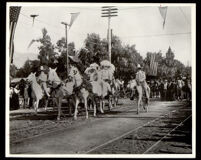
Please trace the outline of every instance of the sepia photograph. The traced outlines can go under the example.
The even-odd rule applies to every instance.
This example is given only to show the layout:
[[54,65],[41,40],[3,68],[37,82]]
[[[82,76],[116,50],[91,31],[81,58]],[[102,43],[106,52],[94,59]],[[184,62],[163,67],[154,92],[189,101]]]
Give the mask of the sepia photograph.
[[196,108],[195,101],[196,85],[195,80],[196,58],[196,3],[76,3],[43,3],[7,2],[6,7],[6,119],[6,140],[5,151],[6,157],[45,157],[90,158],[195,158],[196,144]]

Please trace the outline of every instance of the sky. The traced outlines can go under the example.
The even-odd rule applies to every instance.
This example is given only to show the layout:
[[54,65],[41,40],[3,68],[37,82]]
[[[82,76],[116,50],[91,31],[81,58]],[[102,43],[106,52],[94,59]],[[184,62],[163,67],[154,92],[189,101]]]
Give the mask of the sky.
[[[157,6],[135,5],[130,5],[126,4],[122,5],[117,4],[118,12],[118,16],[111,18],[111,27],[113,30],[113,34],[119,37],[124,45],[128,44],[131,45],[135,45],[138,52],[145,58],[147,52],[157,52],[161,50],[164,56],[170,46],[175,54],[175,59],[180,60],[183,64],[187,65],[187,63],[191,65],[192,54],[191,34],[191,11],[191,7],[187,6],[168,6],[165,26],[163,29],[163,19],[158,9],[159,3]],[[83,5],[73,4],[69,5],[67,4],[60,6],[22,6],[15,33],[15,37],[14,41],[15,45],[14,63],[18,68],[23,66],[24,62],[28,59],[32,60],[37,58],[39,43],[34,43],[28,50],[27,48],[32,39],[36,39],[42,37],[42,28],[46,28],[51,38],[53,44],[55,44],[60,38],[65,36],[64,26],[60,22],[70,22],[70,13],[81,12],[68,32],[68,42],[75,42],[75,47],[78,51],[82,47],[84,47],[84,41],[86,38],[88,33],[95,33],[99,34],[101,38],[106,38],[107,35],[108,19],[101,17],[101,5],[96,3],[96,6],[87,5],[81,6]],[[38,14],[39,16],[35,20],[32,26],[33,19],[29,16],[32,14]]]

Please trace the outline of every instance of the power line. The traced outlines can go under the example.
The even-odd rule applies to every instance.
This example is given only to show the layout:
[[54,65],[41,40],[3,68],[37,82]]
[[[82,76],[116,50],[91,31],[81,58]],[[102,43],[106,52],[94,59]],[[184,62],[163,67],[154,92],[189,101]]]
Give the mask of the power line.
[[134,37],[136,38],[147,37],[154,37],[167,36],[171,36],[180,35],[184,35],[191,34],[191,32],[186,32],[182,33],[172,33],[164,34],[160,34],[146,35],[140,35],[126,36],[121,38],[127,38],[132,37],[130,38]]
[[183,11],[181,7],[178,7],[184,17],[185,21],[190,25],[191,25]]
[[[47,25],[49,25],[58,29],[59,26],[59,29],[63,29],[62,30],[64,29],[60,26],[53,25],[44,21],[37,19],[34,20],[37,21],[41,23],[43,23]],[[25,17],[30,19],[31,17],[28,16],[22,13],[19,13]]]

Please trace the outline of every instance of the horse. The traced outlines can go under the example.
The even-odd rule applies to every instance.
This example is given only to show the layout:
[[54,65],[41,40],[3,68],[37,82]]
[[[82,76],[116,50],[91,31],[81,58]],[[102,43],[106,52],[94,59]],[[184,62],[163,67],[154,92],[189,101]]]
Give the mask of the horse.
[[[53,97],[53,102],[55,102],[58,110],[57,120],[60,120],[62,114],[63,114],[61,109],[62,101],[64,98],[68,99],[72,96],[73,92],[74,81],[69,81],[65,83],[60,79],[56,72],[57,67],[56,69],[49,68],[48,77],[48,81],[51,85],[52,83],[51,94],[52,99]],[[70,108],[70,115],[71,113],[71,106]]]
[[111,82],[111,87],[112,99],[114,103],[114,106],[115,108],[118,103],[119,96],[122,83],[121,84],[120,80],[116,79],[113,78]]
[[33,105],[34,105],[35,114],[37,114],[37,113],[39,102],[43,97],[44,96],[41,86],[37,83],[35,74],[37,73],[31,73],[27,78],[27,79],[31,84],[32,93],[31,95],[33,99],[34,103]]
[[136,89],[138,94],[137,99],[137,114],[139,114],[139,109],[142,104],[143,106],[143,108],[147,110],[145,111],[148,112],[148,108],[150,95],[150,88],[147,84],[146,87],[148,94],[148,96],[144,102],[144,98],[145,99],[144,95],[143,91],[144,93],[142,86],[140,85],[138,85],[137,81],[134,79],[128,82],[128,87],[133,90],[134,90],[135,87]]
[[[79,103],[82,102],[84,103],[86,114],[86,119],[88,119],[88,107],[87,103],[89,95],[89,90],[87,90],[87,86],[83,86],[85,85],[83,79],[82,74],[81,76],[80,72],[77,67],[73,66],[70,67],[69,76],[73,78],[72,79],[74,83],[73,87],[74,89],[73,88],[74,92],[73,95],[75,106],[74,116],[74,120],[77,120],[78,108]],[[86,80],[85,83],[87,83]]]
[[[89,77],[89,82],[91,83],[92,87],[92,95],[90,97],[92,98],[92,102],[94,109],[94,116],[96,116],[97,105],[97,101],[96,101],[98,98],[100,105],[100,112],[103,113],[104,113],[104,107],[105,103],[104,99],[111,93],[111,89],[110,84],[101,79],[100,72],[98,72],[98,70],[94,68],[89,67],[85,70],[85,74]],[[111,101],[109,101],[109,109],[111,109]]]

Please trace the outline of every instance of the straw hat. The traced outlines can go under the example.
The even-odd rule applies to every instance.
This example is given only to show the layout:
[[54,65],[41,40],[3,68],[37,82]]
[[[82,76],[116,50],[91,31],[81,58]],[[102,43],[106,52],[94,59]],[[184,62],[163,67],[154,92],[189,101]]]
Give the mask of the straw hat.
[[138,64],[137,67],[139,69],[141,69],[142,68],[140,64]]
[[43,66],[40,66],[40,70],[43,71],[45,70]]

